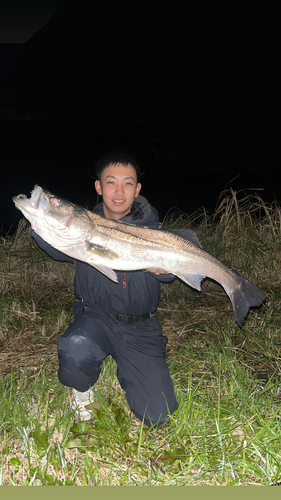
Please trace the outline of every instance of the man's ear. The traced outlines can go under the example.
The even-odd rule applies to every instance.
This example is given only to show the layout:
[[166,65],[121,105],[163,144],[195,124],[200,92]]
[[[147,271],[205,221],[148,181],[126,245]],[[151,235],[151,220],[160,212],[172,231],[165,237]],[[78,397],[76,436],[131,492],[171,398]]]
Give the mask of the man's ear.
[[101,186],[100,182],[101,181],[97,180],[95,182],[95,186],[96,192],[99,194],[97,195],[102,195]]
[[141,183],[137,183],[135,197],[138,197],[140,191],[142,186]]

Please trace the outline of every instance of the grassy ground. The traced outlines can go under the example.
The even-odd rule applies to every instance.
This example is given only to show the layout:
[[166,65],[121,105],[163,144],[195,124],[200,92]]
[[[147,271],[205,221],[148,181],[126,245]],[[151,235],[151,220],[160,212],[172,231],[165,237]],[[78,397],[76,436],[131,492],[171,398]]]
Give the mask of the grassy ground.
[[161,302],[155,315],[161,322],[164,334],[168,337],[167,358],[179,405],[177,412],[170,417],[169,425],[157,430],[147,428],[132,415],[116,377],[116,364],[111,358],[105,360],[101,376],[95,388],[95,402],[92,407],[94,420],[87,423],[75,422],[70,407],[69,390],[57,381],[56,342],[72,320],[72,307],[75,301],[72,289],[73,270],[71,265],[54,262],[38,249],[23,221],[15,237],[3,237],[0,246],[0,375],[0,485],[272,485],[281,481],[281,437],[280,414],[281,394],[280,371],[281,339],[280,315],[281,303],[280,281],[281,231],[281,209],[277,206],[267,206],[259,197],[229,191],[221,197],[215,215],[209,216],[202,210],[191,216],[183,214],[168,216],[165,222],[168,227],[189,227],[195,230],[205,249],[249,278],[267,294],[267,303],[260,309],[251,311],[242,330],[236,325],[229,299],[219,285],[206,281],[203,285],[201,294],[178,282],[163,286]]

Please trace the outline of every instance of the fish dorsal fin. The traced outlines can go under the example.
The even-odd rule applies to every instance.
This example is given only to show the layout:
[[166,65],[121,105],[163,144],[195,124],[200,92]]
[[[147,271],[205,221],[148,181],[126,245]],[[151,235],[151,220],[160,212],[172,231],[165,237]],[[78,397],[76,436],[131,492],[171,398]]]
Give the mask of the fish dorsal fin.
[[193,288],[194,288],[199,291],[201,290],[201,283],[204,278],[206,278],[207,277],[199,274],[191,273],[187,273],[181,272],[180,274],[176,274],[179,278]]

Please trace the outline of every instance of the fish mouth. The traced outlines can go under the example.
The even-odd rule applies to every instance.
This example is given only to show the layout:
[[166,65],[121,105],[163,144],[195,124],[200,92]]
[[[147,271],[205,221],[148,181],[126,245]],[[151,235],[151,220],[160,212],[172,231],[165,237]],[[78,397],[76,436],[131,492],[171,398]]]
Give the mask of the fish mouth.
[[28,208],[32,208],[36,210],[39,208],[46,210],[47,206],[45,202],[43,195],[42,197],[43,191],[43,190],[40,186],[36,185],[35,185],[33,190],[31,193],[31,197],[29,198],[24,194],[20,194],[17,196],[13,197],[13,201],[15,204],[17,208],[21,209]]
[[43,200],[45,205],[45,201],[42,195],[43,194],[43,190],[40,186],[36,185],[35,185],[33,190],[31,194],[30,202],[30,206],[36,209],[38,209],[41,204],[42,206],[42,202]]
[[17,208],[21,207],[26,206],[26,202],[27,198],[26,195],[22,194],[17,195],[19,196],[14,196],[12,199],[16,206],[16,208]]
[[24,194],[20,194],[17,196],[15,196],[12,198],[15,203],[17,200],[27,200],[27,196]]

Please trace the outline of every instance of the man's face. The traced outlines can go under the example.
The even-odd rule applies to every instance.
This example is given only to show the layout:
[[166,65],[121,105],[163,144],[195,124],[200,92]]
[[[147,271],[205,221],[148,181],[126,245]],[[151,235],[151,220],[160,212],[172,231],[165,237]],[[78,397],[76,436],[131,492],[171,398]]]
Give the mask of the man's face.
[[112,164],[105,168],[102,174],[100,181],[95,181],[95,188],[98,194],[103,196],[103,208],[106,218],[110,219],[119,220],[130,212],[134,198],[138,196],[141,188],[141,184],[137,182],[137,177],[135,169],[131,164],[125,165],[121,163],[116,164]]

